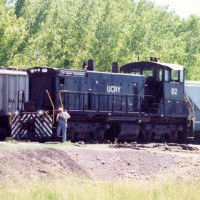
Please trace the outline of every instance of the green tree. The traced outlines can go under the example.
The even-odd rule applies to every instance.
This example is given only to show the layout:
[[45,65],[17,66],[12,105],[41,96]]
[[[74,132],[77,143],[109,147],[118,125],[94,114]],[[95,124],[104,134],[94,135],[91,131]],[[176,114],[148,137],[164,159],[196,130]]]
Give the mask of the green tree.
[[[187,77],[191,77],[191,70],[199,66],[199,32],[200,26],[198,17],[192,16],[185,21],[172,12],[168,12],[167,7],[156,7],[153,2],[146,0],[140,0],[136,2],[131,0],[107,0],[103,1],[99,0],[79,0],[75,1],[71,0],[16,0],[15,8],[11,8],[2,7],[11,11],[11,16],[14,17],[13,10],[14,9],[16,15],[14,24],[9,27],[13,28],[16,24],[19,30],[23,30],[23,34],[19,35],[14,42],[16,51],[12,51],[4,45],[2,49],[6,49],[8,57],[6,62],[15,65],[30,67],[37,65],[46,65],[56,67],[60,67],[80,69],[82,62],[88,59],[94,59],[95,69],[102,71],[110,71],[112,61],[118,61],[121,65],[138,60],[149,60],[150,56],[158,56],[162,62],[169,62],[182,64],[186,66],[187,70]],[[14,35],[10,34],[9,38]]]
[[190,16],[190,17],[183,21],[181,25],[179,30],[183,40],[186,42],[185,51],[187,55],[184,61],[187,71],[187,79],[191,79],[195,80],[200,79],[200,75],[198,75],[200,71],[199,67],[200,65],[200,18],[196,16]]
[[1,37],[0,44],[0,65],[3,66],[7,66],[11,63],[9,61],[13,59],[17,55],[17,51],[18,47],[21,43],[26,32],[24,25],[24,22],[22,18],[16,19],[16,17],[14,11],[14,7],[9,5],[6,1],[0,1],[0,19],[1,17],[0,24],[0,39]]

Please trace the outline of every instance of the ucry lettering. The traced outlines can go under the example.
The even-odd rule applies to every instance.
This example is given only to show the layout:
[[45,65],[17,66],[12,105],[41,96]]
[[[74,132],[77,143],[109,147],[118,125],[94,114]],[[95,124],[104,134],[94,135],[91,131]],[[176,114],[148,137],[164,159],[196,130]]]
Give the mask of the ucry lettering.
[[119,86],[107,86],[107,92],[112,93],[120,93],[120,91],[121,87]]

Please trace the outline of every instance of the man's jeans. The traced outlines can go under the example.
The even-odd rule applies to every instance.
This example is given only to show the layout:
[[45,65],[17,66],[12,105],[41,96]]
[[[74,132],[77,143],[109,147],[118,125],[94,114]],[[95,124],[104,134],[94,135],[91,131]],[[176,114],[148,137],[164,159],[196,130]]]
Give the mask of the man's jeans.
[[60,122],[58,124],[57,131],[57,135],[59,138],[60,135],[61,130],[62,132],[62,143],[66,141],[67,139],[67,125],[64,121],[64,123]]

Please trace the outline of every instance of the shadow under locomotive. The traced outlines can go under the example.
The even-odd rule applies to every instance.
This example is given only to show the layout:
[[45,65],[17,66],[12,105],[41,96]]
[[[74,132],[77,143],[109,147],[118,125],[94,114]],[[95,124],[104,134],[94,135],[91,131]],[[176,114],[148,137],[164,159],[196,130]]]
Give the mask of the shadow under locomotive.
[[135,141],[157,141],[186,142],[189,137],[193,137],[193,133],[191,127],[194,116],[193,110],[185,96],[184,85],[184,71],[183,67],[179,65],[154,62],[136,62],[125,65],[120,68],[120,73],[118,73],[118,67],[117,63],[113,63],[112,73],[100,72],[94,71],[93,60],[88,60],[87,70],[76,70],[60,69],[44,67],[35,67],[28,70],[29,80],[29,101],[25,103],[25,109],[14,116],[12,124],[12,137],[19,140],[46,141],[58,140],[56,133],[56,125],[55,118],[57,114],[57,108],[61,106],[68,111],[71,117],[68,123],[68,136],[73,141],[83,140],[88,141],[97,141],[102,142],[106,140]]

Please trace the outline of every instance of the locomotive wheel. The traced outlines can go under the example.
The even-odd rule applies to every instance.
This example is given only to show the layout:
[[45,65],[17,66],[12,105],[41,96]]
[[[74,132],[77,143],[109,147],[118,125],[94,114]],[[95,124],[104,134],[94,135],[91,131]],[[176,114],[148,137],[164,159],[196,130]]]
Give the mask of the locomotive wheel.
[[179,143],[184,143],[182,144],[187,143],[187,136],[186,138],[187,132],[185,134],[184,130],[180,132],[178,132],[177,139],[178,144]]
[[0,128],[0,141],[5,141],[7,134],[7,130],[4,128]]
[[197,135],[196,133],[194,140],[195,145],[196,144],[200,144],[200,135]]
[[78,133],[76,132],[74,132],[70,134],[70,138],[72,143],[74,143],[78,141],[77,137],[78,135]]
[[165,134],[161,134],[160,138],[160,142],[166,142]]
[[114,142],[115,140],[115,136],[114,131],[111,130],[113,129],[108,129],[105,131],[104,138],[106,141]]
[[152,133],[151,136],[151,141],[149,142],[155,142],[155,133]]
[[171,141],[170,136],[168,133],[164,133],[166,134],[161,134],[160,141],[161,142],[170,142]]
[[168,133],[164,134],[165,140],[165,142],[171,142],[171,138],[170,134],[166,134]]
[[137,143],[144,143],[144,135],[141,133],[140,132],[138,136],[137,137],[137,141],[136,139]]
[[88,132],[85,137],[85,139],[88,143],[89,142],[95,143],[97,139],[96,137],[96,133],[92,132]]
[[187,122],[185,122],[183,126],[183,130],[178,132],[177,139],[178,143],[187,143],[188,142],[187,135]]

